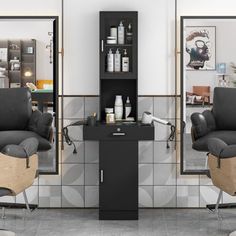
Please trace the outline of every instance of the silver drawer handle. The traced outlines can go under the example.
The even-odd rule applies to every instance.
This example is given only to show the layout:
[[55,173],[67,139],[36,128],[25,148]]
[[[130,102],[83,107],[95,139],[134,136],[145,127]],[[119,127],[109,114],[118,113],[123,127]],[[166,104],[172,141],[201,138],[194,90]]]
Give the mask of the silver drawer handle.
[[103,53],[104,49],[104,42],[105,41],[101,40],[101,50]]
[[113,136],[125,136],[127,134],[123,133],[113,133]]
[[103,170],[100,170],[100,182],[103,183]]

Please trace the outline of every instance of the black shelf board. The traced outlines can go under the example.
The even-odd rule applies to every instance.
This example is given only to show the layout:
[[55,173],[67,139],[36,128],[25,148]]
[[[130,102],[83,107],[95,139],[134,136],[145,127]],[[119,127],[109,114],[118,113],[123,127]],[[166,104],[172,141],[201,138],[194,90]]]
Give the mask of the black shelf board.
[[112,46],[119,47],[131,47],[134,45],[132,44],[105,44],[105,47],[114,47]]
[[137,80],[137,78],[123,77],[125,78],[119,77],[115,77],[115,74],[114,76],[106,77],[101,77],[101,80]]

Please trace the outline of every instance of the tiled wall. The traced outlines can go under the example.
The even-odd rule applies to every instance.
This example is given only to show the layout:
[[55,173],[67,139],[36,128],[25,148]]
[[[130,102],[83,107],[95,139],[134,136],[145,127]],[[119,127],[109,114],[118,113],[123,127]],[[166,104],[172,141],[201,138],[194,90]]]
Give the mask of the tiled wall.
[[[201,176],[180,175],[180,166],[179,159],[176,157],[175,142],[170,143],[170,149],[166,149],[166,138],[169,132],[168,127],[160,124],[156,124],[155,131],[155,141],[144,141],[139,143],[139,207],[203,207],[208,203],[212,203],[216,201],[218,191],[207,177]],[[38,203],[40,207],[98,207],[98,142],[84,142],[82,138],[82,127],[75,127],[69,129],[71,135],[75,141],[78,152],[77,154],[72,154],[73,148],[65,143],[65,147],[60,156],[59,165],[59,175],[43,175],[36,179],[34,185],[27,190],[30,203]],[[95,111],[98,111],[99,101],[99,97],[64,97],[64,124],[68,124],[73,121],[86,117]],[[139,117],[141,117],[143,111],[149,111],[159,118],[164,118],[174,122],[175,120],[175,97],[139,97]],[[3,197],[0,201],[22,202],[23,198],[22,193],[16,197]],[[226,193],[223,197],[224,202],[230,201],[231,199]]]

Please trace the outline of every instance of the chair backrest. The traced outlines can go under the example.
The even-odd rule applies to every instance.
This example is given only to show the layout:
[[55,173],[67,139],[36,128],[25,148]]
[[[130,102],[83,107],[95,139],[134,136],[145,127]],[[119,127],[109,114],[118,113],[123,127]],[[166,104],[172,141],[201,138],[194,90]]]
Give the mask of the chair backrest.
[[219,130],[236,130],[236,88],[235,88],[216,87],[214,90],[213,107],[213,114],[215,118],[216,124],[216,128]]
[[6,88],[4,89],[0,89],[0,131],[9,130],[22,130],[26,129],[27,125],[28,125],[29,119],[32,113],[31,94],[31,93],[28,88]]

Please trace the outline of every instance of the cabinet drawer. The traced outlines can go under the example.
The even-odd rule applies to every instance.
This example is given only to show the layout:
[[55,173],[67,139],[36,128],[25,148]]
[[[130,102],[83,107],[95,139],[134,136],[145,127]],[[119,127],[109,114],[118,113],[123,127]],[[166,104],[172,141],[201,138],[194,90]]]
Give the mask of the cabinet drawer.
[[134,125],[122,125],[124,124],[118,125],[112,125],[100,124],[96,126],[84,126],[83,130],[83,134],[84,140],[111,140],[109,141],[116,140],[153,140],[154,138],[154,126],[144,126],[138,123]]

